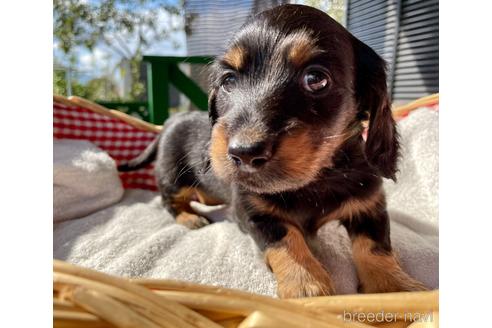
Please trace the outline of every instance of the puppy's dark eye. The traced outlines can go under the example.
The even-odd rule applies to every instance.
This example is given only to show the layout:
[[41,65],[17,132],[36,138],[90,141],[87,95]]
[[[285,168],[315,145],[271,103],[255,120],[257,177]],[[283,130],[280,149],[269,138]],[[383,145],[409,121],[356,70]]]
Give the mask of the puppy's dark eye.
[[234,87],[236,85],[237,79],[235,75],[231,74],[226,74],[222,80],[221,86],[226,92],[230,92]]
[[309,92],[314,93],[322,90],[326,88],[330,83],[330,79],[327,72],[323,68],[317,67],[311,67],[313,68],[308,68],[305,72],[302,77],[302,81],[301,81],[303,88]]

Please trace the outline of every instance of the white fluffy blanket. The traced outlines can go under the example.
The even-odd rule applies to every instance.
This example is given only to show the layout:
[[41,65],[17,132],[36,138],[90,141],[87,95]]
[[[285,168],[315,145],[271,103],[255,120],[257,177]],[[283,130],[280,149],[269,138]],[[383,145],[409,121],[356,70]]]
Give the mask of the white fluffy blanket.
[[[240,232],[236,225],[227,221],[213,224],[193,231],[174,223],[173,218],[161,207],[158,194],[141,190],[127,190],[121,201],[82,218],[54,224],[54,257],[112,274],[134,277],[147,277],[173,279],[230,287],[267,295],[275,295],[276,282],[264,262],[261,254],[250,237]],[[401,122],[399,128],[402,137],[403,153],[397,184],[385,181],[391,220],[391,238],[394,247],[399,254],[403,267],[408,273],[426,284],[429,288],[438,288],[438,113],[427,109],[420,109]],[[357,278],[351,257],[350,242],[344,229],[334,222],[323,227],[319,233],[322,252],[320,260],[331,273],[338,293],[355,293],[357,289]]]
[[92,142],[64,139],[55,139],[53,143],[54,150],[53,163],[53,194],[54,198],[53,209],[53,218],[55,222],[82,217],[111,205],[121,200],[124,190],[120,181],[114,160],[105,152],[97,147]]

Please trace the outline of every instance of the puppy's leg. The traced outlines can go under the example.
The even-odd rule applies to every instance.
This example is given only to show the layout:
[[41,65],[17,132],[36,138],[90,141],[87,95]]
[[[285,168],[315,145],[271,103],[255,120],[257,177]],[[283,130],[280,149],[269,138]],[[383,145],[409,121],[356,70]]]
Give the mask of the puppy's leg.
[[205,218],[196,214],[187,212],[181,212],[176,218],[176,223],[183,225],[188,228],[191,229],[197,229],[209,224],[209,221]]
[[208,220],[202,216],[195,213],[195,212],[190,205],[190,201],[199,201],[205,203],[205,199],[202,195],[201,191],[196,188],[187,187],[183,187],[176,193],[171,196],[171,200],[170,205],[173,210],[176,214],[176,222],[189,228],[190,229],[197,229],[209,224]]
[[266,260],[277,280],[279,297],[284,298],[293,298],[318,296],[334,294],[333,284],[329,274],[311,252],[300,230],[292,225],[288,224],[282,225],[278,222],[273,222],[272,225],[278,224],[278,227],[269,227],[269,231],[281,231],[283,236],[273,234],[269,237],[277,237],[278,240],[267,245],[265,250]]
[[352,241],[352,247],[353,259],[355,263],[359,278],[361,292],[368,293],[410,291],[427,290],[424,285],[411,277],[403,271],[391,247],[389,232],[389,220],[386,210],[381,210],[376,214],[376,210],[370,215],[362,214],[356,217],[342,221],[347,230]]

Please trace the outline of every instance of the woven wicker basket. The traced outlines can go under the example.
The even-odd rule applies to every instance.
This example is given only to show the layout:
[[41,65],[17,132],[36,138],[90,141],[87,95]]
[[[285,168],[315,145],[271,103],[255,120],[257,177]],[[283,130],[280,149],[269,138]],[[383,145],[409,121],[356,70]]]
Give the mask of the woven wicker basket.
[[[402,293],[370,294],[319,297],[300,299],[282,300],[229,289],[168,280],[128,279],[116,277],[63,262],[54,259],[53,293],[54,327],[61,327],[247,327],[344,327],[348,328],[365,327],[438,327],[439,316],[438,291]],[[122,120],[131,125],[146,131],[158,132],[161,127],[144,122],[118,111],[110,110],[81,98],[73,97],[69,99],[55,96],[54,101],[68,105],[82,106],[95,112]],[[438,104],[438,95],[433,95],[394,110],[395,118],[406,116],[412,109]]]
[[[54,260],[54,295],[54,327],[248,327],[381,327],[438,327],[438,291],[421,292],[332,296],[301,299],[283,300],[256,295],[230,289],[165,280],[131,279],[116,277],[63,262]],[[367,322],[348,321],[349,313],[358,315],[352,315],[353,319],[361,319],[365,316]],[[412,322],[412,318],[427,318],[427,322]],[[383,313],[385,322],[381,318]]]

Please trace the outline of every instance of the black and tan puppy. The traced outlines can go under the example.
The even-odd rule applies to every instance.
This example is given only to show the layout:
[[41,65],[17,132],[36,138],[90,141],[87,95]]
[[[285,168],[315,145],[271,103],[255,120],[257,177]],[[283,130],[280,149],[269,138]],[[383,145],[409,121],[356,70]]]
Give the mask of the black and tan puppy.
[[[229,203],[234,217],[242,229],[250,233],[264,251],[268,264],[277,278],[279,297],[296,297],[326,295],[335,293],[329,274],[307,246],[315,238],[317,230],[327,222],[337,220],[345,226],[352,241],[353,256],[363,292],[386,292],[420,290],[426,288],[404,272],[393,254],[389,236],[390,229],[381,177],[395,178],[398,149],[397,135],[387,93],[385,63],[373,50],[358,40],[326,14],[310,7],[297,5],[284,5],[261,13],[246,23],[233,39],[224,55],[214,62],[209,103],[209,118],[205,113],[195,112],[177,115],[167,121],[162,134],[143,154],[119,169],[128,170],[144,166],[157,157],[156,174],[164,206],[177,216],[177,221],[192,227],[200,227],[206,220],[193,213],[188,201],[195,199],[207,204]],[[362,139],[362,121],[370,118],[367,142]]]

